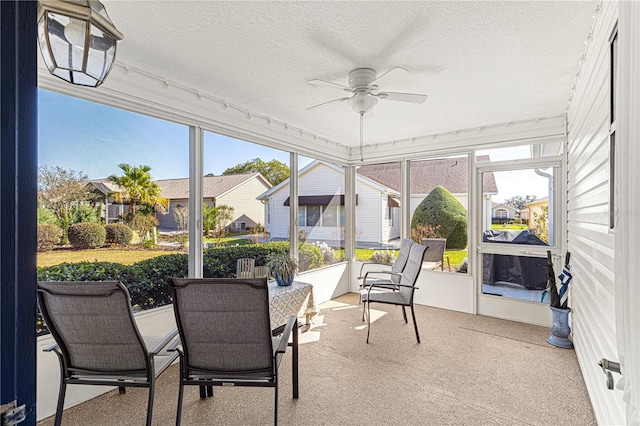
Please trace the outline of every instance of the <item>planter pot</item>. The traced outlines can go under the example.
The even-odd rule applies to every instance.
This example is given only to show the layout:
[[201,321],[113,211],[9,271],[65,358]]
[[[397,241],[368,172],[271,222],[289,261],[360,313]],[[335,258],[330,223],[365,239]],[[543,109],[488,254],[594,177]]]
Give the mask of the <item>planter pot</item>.
[[568,338],[571,332],[571,329],[568,323],[568,316],[571,309],[566,309],[551,307],[552,313],[552,324],[550,329],[552,334],[547,340],[552,345],[563,348],[573,348],[573,344]]
[[275,275],[275,279],[278,286],[291,286],[294,280],[294,276],[292,275],[285,276]]

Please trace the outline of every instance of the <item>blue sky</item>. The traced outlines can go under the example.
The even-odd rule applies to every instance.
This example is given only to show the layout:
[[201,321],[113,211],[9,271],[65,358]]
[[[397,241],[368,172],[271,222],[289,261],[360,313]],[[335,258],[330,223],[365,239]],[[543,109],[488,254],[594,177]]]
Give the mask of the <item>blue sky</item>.
[[[121,174],[118,164],[147,165],[151,167],[151,174],[154,179],[164,179],[188,177],[188,127],[162,120],[45,90],[39,88],[39,165],[57,166],[83,172],[93,179],[104,178],[112,174]],[[266,161],[277,159],[288,165],[290,153],[211,133],[205,131],[204,154],[204,173],[221,174],[225,169],[258,157]],[[541,198],[547,194],[546,180],[537,176],[530,171],[495,174],[500,193],[493,200],[501,201],[514,195],[535,195]],[[490,154],[492,160],[501,160],[513,158],[524,158],[528,156],[528,146],[499,151],[494,150],[483,152]],[[312,159],[301,157],[299,161],[300,169],[308,164]]]
[[[151,166],[151,174],[154,179],[188,177],[188,127],[158,119],[44,90],[39,88],[39,165],[57,166],[83,172],[93,179],[106,177],[112,174],[120,174],[119,163]],[[227,168],[258,157],[266,161],[276,158],[288,165],[289,153],[211,133],[205,131],[204,154],[204,172],[220,174]],[[300,158],[300,164],[305,165],[309,162]]]

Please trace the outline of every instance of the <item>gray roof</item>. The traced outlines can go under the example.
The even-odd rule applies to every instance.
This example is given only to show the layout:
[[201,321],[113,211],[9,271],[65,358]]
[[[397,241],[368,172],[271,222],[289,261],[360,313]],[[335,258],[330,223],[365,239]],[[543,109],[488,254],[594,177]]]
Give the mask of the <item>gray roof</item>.
[[[441,185],[453,194],[468,193],[468,165],[467,156],[442,159],[410,161],[410,179],[411,193],[418,194],[426,194],[431,192],[436,186]],[[400,191],[400,162],[359,166],[357,173],[396,191]],[[497,193],[497,188],[493,172],[487,172],[483,187],[484,193]],[[476,157],[478,162],[484,162],[489,161],[489,156],[485,155]]]
[[[269,183],[257,172],[252,173],[214,176],[207,176],[203,177],[203,198],[216,198],[237,186],[257,176],[265,183],[265,188],[269,188]],[[162,188],[161,197],[171,199],[187,199],[189,196],[189,178],[174,179],[156,180],[155,182]]]

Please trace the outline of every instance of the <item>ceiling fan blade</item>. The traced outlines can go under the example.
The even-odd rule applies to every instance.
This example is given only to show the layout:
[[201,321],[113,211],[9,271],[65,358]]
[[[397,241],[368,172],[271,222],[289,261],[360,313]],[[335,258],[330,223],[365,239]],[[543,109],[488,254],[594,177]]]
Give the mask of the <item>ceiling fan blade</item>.
[[321,86],[327,86],[335,88],[339,88],[346,91],[351,92],[352,92],[352,89],[347,86],[332,82],[318,79],[313,79],[308,81],[309,84]]
[[343,97],[345,98],[340,98],[332,100],[322,103],[312,106],[307,108],[307,110],[314,110],[331,104],[339,102],[343,102],[351,98],[352,97]]
[[408,74],[410,73],[407,69],[400,67],[394,67],[376,77],[377,78],[370,83],[371,84],[372,84],[379,80],[383,77],[393,72],[393,73],[397,73],[399,71],[403,71],[403,72]]
[[399,101],[404,102],[416,103],[418,104],[423,103],[427,100],[428,96],[423,94],[406,93],[398,92],[382,92],[375,95],[379,98],[385,100]]

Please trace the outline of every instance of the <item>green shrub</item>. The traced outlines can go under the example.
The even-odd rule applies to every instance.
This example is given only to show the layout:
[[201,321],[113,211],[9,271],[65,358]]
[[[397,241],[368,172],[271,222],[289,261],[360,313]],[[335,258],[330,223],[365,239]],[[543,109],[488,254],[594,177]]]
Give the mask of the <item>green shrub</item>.
[[426,226],[439,227],[439,233],[447,240],[446,249],[464,249],[467,244],[467,212],[463,205],[447,190],[441,186],[436,186],[431,192],[417,207],[412,218],[411,227]]
[[48,224],[57,225],[58,221],[56,217],[54,212],[50,209],[42,206],[38,206],[37,211],[37,224]]
[[60,244],[62,235],[62,231],[59,227],[54,224],[43,223],[37,225],[37,252],[49,251],[53,249],[56,245]]
[[130,223],[131,228],[137,232],[139,236],[142,244],[143,243],[150,239],[150,234],[154,227],[158,226],[159,222],[153,215],[140,213],[136,213],[133,217]]
[[105,237],[106,235],[104,226],[97,223],[78,223],[69,227],[68,234],[69,241],[74,248],[83,249],[94,248],[101,247],[105,242]]
[[105,242],[108,244],[117,244],[123,246],[129,245],[131,241],[133,236],[133,232],[131,228],[124,224],[119,224],[115,223],[113,224],[109,224],[105,226]]
[[298,246],[298,265],[300,271],[304,271],[314,269],[322,266],[324,258],[322,250],[318,247],[312,244],[301,242]]
[[84,201],[80,203],[71,207],[70,212],[70,216],[69,218],[71,223],[99,223],[101,218],[98,209],[97,209],[87,202]]

